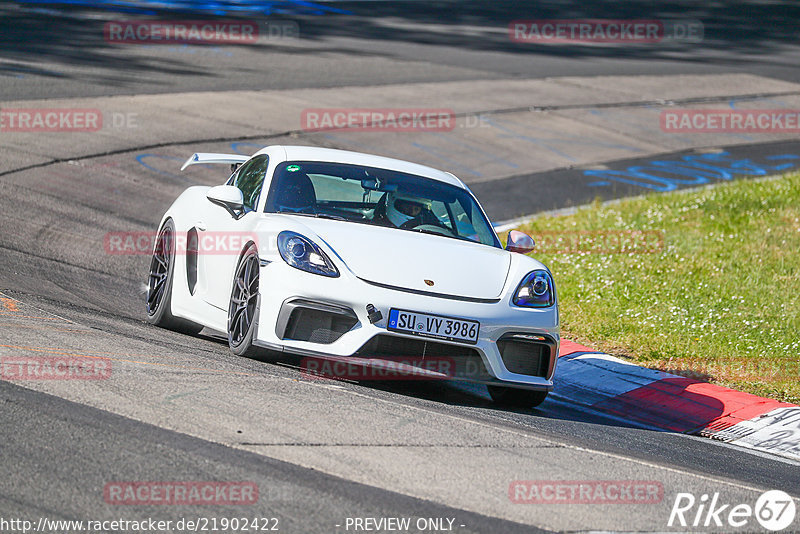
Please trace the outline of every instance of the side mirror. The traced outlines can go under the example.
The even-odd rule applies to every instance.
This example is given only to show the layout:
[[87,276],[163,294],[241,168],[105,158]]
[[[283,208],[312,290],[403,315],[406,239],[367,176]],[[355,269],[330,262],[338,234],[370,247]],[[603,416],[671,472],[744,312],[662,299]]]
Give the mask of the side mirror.
[[238,219],[245,213],[243,193],[239,188],[229,185],[221,185],[210,188],[207,193],[207,199],[211,202],[225,208],[234,218]]
[[506,247],[506,250],[519,253],[526,254],[532,251],[535,247],[535,243],[532,237],[522,232],[515,230],[511,230],[508,235]]

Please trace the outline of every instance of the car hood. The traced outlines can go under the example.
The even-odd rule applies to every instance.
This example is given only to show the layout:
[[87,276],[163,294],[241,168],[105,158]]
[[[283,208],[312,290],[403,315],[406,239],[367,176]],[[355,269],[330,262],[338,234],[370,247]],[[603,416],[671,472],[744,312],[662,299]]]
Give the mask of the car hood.
[[500,299],[510,268],[511,254],[504,250],[481,244],[415,232],[342,221],[297,217],[316,234],[357,277],[369,282],[405,289],[454,296],[481,299]]

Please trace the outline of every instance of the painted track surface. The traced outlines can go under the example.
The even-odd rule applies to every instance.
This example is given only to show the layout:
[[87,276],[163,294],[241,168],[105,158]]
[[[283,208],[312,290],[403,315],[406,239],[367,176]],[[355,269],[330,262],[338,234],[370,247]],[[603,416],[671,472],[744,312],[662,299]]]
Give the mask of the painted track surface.
[[[664,530],[675,493],[719,491],[728,502],[753,502],[762,489],[777,488],[799,497],[800,477],[796,465],[689,436],[640,429],[567,404],[549,401],[534,411],[502,411],[492,406],[482,390],[438,384],[363,384],[304,381],[292,358],[239,359],[231,356],[222,340],[207,336],[187,337],[151,327],[142,322],[142,273],[146,272],[148,257],[106,255],[101,238],[108,229],[151,228],[170,201],[187,184],[168,175],[144,172],[136,160],[109,157],[35,168],[2,176],[0,288],[3,297],[2,355],[78,354],[111,359],[114,373],[109,381],[11,384],[0,382],[3,428],[10,429],[2,444],[0,511],[3,517],[86,519],[240,515],[241,509],[119,508],[103,502],[102,487],[113,480],[256,480],[263,498],[246,515],[278,516],[286,532],[332,532],[348,517],[381,516],[455,517],[467,532],[527,530],[530,525],[550,530]],[[666,488],[664,502],[654,505],[511,505],[507,493],[510,482],[520,480],[657,480]],[[55,81],[57,96],[69,96],[70,88]],[[192,179],[211,184],[215,175],[201,173]],[[3,99],[22,96],[11,91]]]

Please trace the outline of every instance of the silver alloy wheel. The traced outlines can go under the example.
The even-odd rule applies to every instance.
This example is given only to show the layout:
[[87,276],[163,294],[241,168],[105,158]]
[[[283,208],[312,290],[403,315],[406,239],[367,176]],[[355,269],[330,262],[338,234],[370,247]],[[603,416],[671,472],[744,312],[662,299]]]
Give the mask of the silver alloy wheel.
[[250,248],[237,269],[229,307],[228,320],[228,330],[229,342],[232,347],[237,347],[245,340],[251,328],[256,312],[258,298],[259,264],[257,255]]
[[169,225],[165,225],[159,233],[151,261],[150,268],[147,298],[147,311],[150,316],[155,315],[164,301],[164,296],[167,289],[170,271],[170,263],[172,259],[172,247],[174,242],[174,238],[172,229]]

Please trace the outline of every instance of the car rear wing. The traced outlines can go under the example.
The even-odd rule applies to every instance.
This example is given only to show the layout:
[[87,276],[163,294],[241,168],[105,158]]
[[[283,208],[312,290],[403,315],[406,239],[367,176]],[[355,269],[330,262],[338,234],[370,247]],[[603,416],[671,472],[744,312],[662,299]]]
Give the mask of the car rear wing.
[[195,153],[185,162],[181,168],[183,170],[190,165],[201,164],[208,164],[212,163],[236,165],[241,164],[250,159],[250,156],[235,154],[205,153]]

